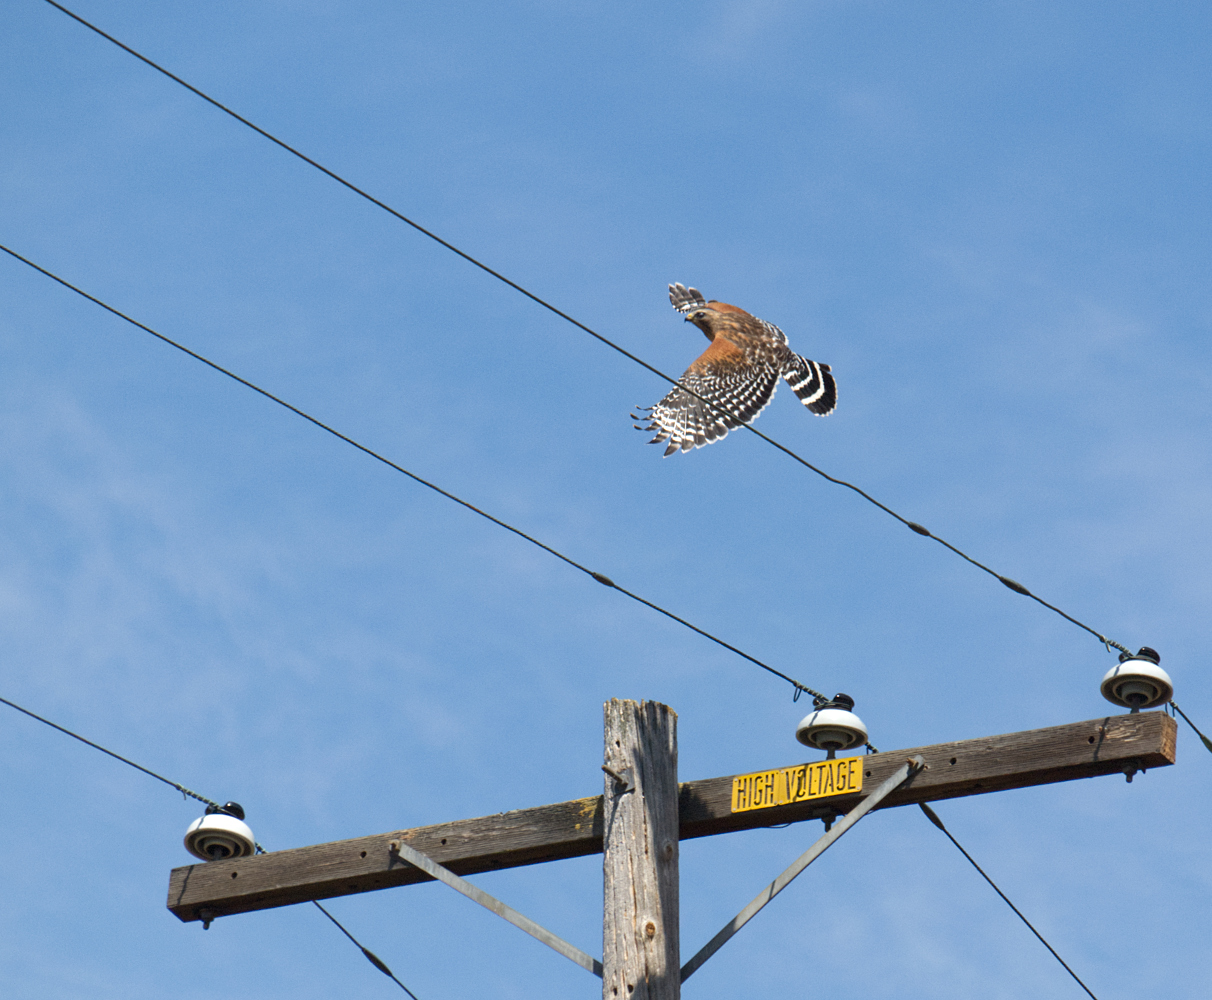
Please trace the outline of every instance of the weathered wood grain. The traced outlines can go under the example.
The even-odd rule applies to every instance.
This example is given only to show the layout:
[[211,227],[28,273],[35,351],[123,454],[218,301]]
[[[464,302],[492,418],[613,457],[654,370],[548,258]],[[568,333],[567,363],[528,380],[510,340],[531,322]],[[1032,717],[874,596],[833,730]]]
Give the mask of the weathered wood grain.
[[[597,796],[490,816],[275,852],[229,862],[200,863],[172,870],[167,907],[183,921],[198,920],[204,907],[221,916],[429,880],[420,870],[392,865],[389,841],[400,837],[459,875],[464,875],[602,852],[602,796]],[[881,808],[1124,772],[1124,767],[1155,768],[1175,762],[1176,723],[1161,711],[1104,718],[1043,729],[864,756],[864,788],[875,787],[911,754],[921,754],[929,766],[908,785],[885,800]],[[730,813],[732,776],[682,783],[679,798],[680,837],[684,839],[815,818],[833,810],[845,813],[862,796],[853,794],[734,814]]]
[[[918,774],[910,785],[889,796],[878,809],[1123,772],[1126,765],[1145,770],[1174,763],[1177,723],[1162,711],[1118,716],[1048,728],[864,756],[864,790],[879,784],[911,755],[923,755],[928,769]],[[819,817],[832,811],[847,812],[862,796],[852,794],[730,815],[732,776],[683,784],[680,805],[682,839]]]
[[679,848],[676,713],[661,703],[613,699],[604,706],[605,766],[626,780],[621,782],[607,772],[604,793],[604,843],[603,1000],[680,1000],[679,895]]

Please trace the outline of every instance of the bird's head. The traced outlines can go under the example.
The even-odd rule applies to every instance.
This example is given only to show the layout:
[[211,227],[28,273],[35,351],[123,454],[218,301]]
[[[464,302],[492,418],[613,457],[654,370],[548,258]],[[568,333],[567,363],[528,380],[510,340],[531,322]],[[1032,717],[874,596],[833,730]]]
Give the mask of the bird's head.
[[698,327],[711,339],[714,335],[713,325],[719,313],[713,308],[714,302],[691,309],[685,316],[685,321],[692,323]]

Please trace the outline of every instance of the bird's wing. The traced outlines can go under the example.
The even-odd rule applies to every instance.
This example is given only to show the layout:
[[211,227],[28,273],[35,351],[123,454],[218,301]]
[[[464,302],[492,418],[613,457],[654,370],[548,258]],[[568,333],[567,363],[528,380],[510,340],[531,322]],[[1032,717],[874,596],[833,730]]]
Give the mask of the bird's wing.
[[669,295],[671,303],[678,312],[684,315],[695,308],[707,304],[702,295],[696,288],[688,288],[680,283],[669,284]]
[[767,337],[773,342],[785,346],[788,342],[786,336],[780,328],[764,320],[754,318]]
[[649,420],[650,424],[637,429],[657,431],[650,444],[669,440],[665,453],[666,457],[678,450],[688,451],[724,437],[730,430],[753,421],[773,398],[781,372],[780,367],[762,359],[752,360],[738,347],[723,337],[717,336],[710,346],[684,373],[677,386],[650,410],[647,417],[635,417]]
[[788,352],[789,356],[785,363],[782,376],[804,405],[814,414],[824,416],[832,412],[837,404],[837,386],[829,365],[812,361],[792,352]]

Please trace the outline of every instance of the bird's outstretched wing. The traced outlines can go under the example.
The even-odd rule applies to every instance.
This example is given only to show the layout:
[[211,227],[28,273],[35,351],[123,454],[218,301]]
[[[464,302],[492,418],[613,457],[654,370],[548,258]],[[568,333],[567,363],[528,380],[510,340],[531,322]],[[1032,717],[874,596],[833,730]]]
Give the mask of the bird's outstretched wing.
[[698,290],[694,288],[688,288],[680,283],[669,284],[669,295],[671,303],[678,312],[685,315],[697,307],[706,305],[706,301]]
[[723,337],[717,337],[706,350],[684,373],[676,387],[642,417],[632,414],[634,419],[651,421],[645,426],[636,425],[637,429],[657,431],[650,443],[669,442],[664,454],[668,456],[679,450],[688,451],[724,437],[731,430],[751,422],[759,415],[774,395],[781,372],[779,365],[762,360],[753,361],[739,348]]

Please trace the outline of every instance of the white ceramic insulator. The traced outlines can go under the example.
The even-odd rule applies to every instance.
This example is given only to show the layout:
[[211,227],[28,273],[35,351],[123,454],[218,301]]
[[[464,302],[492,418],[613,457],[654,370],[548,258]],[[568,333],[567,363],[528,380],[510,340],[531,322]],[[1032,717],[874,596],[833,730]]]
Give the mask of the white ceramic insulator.
[[[1132,657],[1116,665],[1104,676],[1100,688],[1102,695],[1110,702],[1129,708],[1142,709],[1169,702],[1173,695],[1173,685],[1170,677],[1159,665],[1147,659]],[[1134,700],[1128,700],[1134,695],[1140,696]]]
[[[255,854],[255,840],[252,830],[242,821],[228,814],[214,813],[205,815],[192,823],[188,829],[184,839],[184,845],[191,854],[205,861],[224,860]],[[220,848],[218,852],[211,853],[213,848]]]
[[869,734],[861,719],[853,713],[839,708],[824,708],[813,711],[800,722],[796,731],[797,740],[806,745],[828,750],[844,749],[866,743]]

